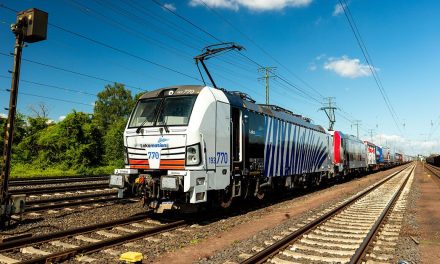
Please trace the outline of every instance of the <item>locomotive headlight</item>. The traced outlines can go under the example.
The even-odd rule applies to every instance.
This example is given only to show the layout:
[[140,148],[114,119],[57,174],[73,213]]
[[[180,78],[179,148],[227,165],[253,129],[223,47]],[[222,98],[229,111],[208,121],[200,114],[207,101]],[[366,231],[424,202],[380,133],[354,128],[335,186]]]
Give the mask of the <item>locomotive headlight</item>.
[[195,144],[195,145],[188,146],[186,149],[187,154],[186,155],[186,165],[199,165],[201,160],[200,150],[200,146],[199,144]]

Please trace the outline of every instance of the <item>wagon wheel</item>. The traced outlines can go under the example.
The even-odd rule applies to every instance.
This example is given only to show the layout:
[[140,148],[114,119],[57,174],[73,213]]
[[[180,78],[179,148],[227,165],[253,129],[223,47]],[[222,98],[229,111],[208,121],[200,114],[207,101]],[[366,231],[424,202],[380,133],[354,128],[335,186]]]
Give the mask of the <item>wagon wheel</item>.
[[260,188],[259,188],[257,192],[255,193],[255,197],[259,200],[263,200],[265,196],[265,194],[264,189]]
[[233,197],[232,196],[232,192],[231,185],[224,189],[225,190],[220,191],[219,198],[220,206],[223,208],[228,208],[231,206]]

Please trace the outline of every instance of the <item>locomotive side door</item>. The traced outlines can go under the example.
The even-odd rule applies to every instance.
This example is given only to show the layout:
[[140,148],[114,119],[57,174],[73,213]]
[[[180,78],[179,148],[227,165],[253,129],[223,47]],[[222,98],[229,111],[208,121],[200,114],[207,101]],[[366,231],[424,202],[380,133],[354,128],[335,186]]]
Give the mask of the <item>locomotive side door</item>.
[[229,104],[217,101],[216,110],[216,116],[215,139],[215,157],[213,157],[216,168],[215,171],[215,188],[220,189],[224,188],[230,184],[230,170],[231,156],[230,145],[231,123],[230,125],[231,108]]
[[232,108],[231,113],[231,120],[232,132],[230,136],[231,140],[231,169],[233,173],[238,172],[236,173],[241,173],[242,168],[243,150],[243,143],[242,129],[243,131],[242,122],[242,111],[237,108]]

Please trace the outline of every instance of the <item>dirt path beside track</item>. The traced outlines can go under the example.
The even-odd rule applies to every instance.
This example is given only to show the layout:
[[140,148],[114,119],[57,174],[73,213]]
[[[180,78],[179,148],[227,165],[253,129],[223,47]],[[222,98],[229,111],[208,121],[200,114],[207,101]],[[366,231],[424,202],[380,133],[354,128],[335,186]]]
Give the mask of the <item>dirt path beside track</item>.
[[416,212],[416,216],[420,240],[419,243],[422,263],[440,263],[440,180],[430,173],[425,172],[419,163],[416,173],[416,183],[418,186],[420,192],[420,196],[416,204],[417,211]]

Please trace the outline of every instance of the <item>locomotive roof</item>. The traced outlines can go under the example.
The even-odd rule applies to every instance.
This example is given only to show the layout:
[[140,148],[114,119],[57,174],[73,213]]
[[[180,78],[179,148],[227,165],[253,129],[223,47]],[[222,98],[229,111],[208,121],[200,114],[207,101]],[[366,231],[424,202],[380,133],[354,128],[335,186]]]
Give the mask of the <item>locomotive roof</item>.
[[258,113],[264,114],[270,116],[293,123],[305,127],[319,131],[325,133],[325,129],[319,125],[312,124],[310,119],[294,113],[293,112],[278,106],[272,105],[256,104],[254,100],[244,93],[232,91],[224,91],[231,105],[241,108],[245,108]]
[[195,95],[199,94],[200,92],[205,86],[199,85],[179,85],[175,86],[165,87],[144,93],[139,99],[143,99],[150,98],[159,97],[163,91],[173,89],[175,89],[173,93],[174,94],[168,94],[168,96],[175,96],[187,94],[188,93],[185,92],[190,91]]
[[[274,105],[270,105],[256,104],[254,100],[244,93],[235,91],[229,91],[220,88],[224,93],[228,99],[231,105],[240,108],[245,108],[255,112],[267,115],[303,126],[312,129],[325,133],[325,129],[319,125],[312,124],[310,119],[294,113],[281,107]],[[174,90],[172,94],[167,94],[167,96],[176,96],[188,94],[188,91],[191,91],[191,94],[196,95],[200,93],[202,89],[207,86],[201,85],[178,85],[158,89],[143,94],[139,99],[144,99],[158,97],[165,91],[172,89]]]

